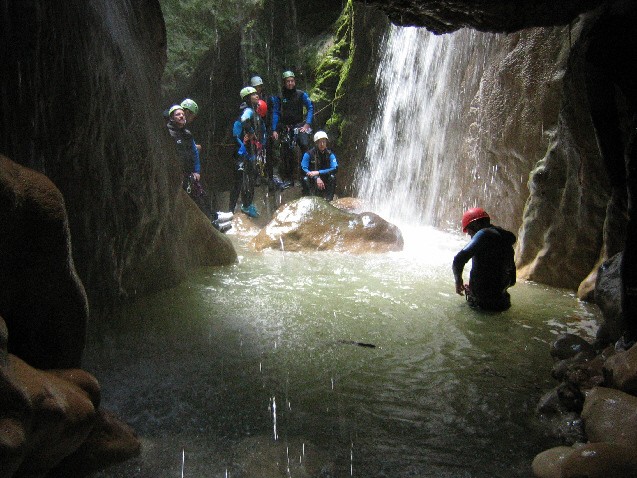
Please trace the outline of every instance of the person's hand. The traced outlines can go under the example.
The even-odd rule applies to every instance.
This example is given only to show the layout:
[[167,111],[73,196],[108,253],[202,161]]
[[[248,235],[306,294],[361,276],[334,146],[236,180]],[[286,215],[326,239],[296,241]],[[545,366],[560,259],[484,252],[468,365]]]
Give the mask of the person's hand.
[[194,172],[192,174],[193,179],[195,179],[197,181],[201,180],[200,179],[200,173]]
[[319,190],[324,190],[325,188],[325,184],[323,180],[319,177],[317,177],[316,182],[317,186]]
[[196,144],[196,147],[200,152],[202,148],[201,144]]
[[278,133],[277,131],[273,131],[272,133],[272,137],[275,141],[278,140]]
[[302,128],[300,128],[299,132],[307,133],[311,128],[311,126],[307,123],[305,123]]
[[457,281],[455,285],[456,289],[456,293],[459,295],[464,295],[466,288],[462,281]]
[[318,171],[308,171],[307,174],[308,177],[312,177],[320,175]]

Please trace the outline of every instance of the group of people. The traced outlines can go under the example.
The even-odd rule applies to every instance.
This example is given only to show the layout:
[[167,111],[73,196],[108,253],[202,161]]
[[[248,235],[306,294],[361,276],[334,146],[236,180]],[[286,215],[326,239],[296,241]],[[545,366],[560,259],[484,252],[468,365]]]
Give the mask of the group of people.
[[178,155],[181,161],[182,169],[182,187],[194,201],[200,209],[210,219],[213,226],[222,232],[227,232],[231,227],[231,220],[233,216],[233,212],[212,211],[207,193],[201,183],[201,166],[200,155],[201,145],[196,143],[191,132],[186,126],[194,121],[197,116],[199,108],[196,102],[188,98],[179,103],[170,107],[166,115],[169,119],[167,126],[170,135],[175,142]]
[[306,92],[297,88],[295,74],[289,70],[282,73],[282,90],[280,95],[270,95],[265,92],[262,77],[252,76],[249,85],[240,90],[239,115],[233,124],[232,133],[237,146],[234,156],[234,178],[227,212],[211,211],[207,194],[201,184],[200,145],[196,143],[188,126],[198,115],[198,105],[190,98],[169,108],[167,128],[176,145],[183,164],[183,187],[212,222],[215,227],[224,232],[230,229],[233,215],[240,197],[241,201],[240,211],[252,218],[258,217],[259,213],[254,203],[254,193],[258,175],[266,175],[270,190],[293,187],[300,174],[303,195],[319,195],[331,202],[335,193],[338,164],[335,154],[327,147],[328,137],[326,131],[317,131],[313,138],[315,146],[310,149],[310,138],[314,113],[313,103]]
[[319,195],[329,201],[333,199],[336,186],[337,159],[333,152],[327,148],[328,134],[323,131],[317,131],[313,138],[316,146],[310,149],[310,139],[314,110],[313,103],[306,91],[297,88],[295,74],[289,70],[282,73],[282,90],[279,96],[266,94],[262,77],[252,76],[249,85],[240,90],[240,113],[233,125],[233,134],[236,144],[234,184],[230,196],[229,210],[233,212],[241,194],[241,211],[252,218],[260,215],[254,204],[254,192],[258,171],[258,164],[263,165],[270,190],[292,188],[301,174],[302,195]]
[[[198,113],[198,106],[192,99],[186,99],[168,110],[168,130],[175,143],[182,162],[182,186],[211,221],[222,233],[230,229],[235,207],[241,194],[241,211],[251,217],[259,217],[254,202],[254,191],[257,174],[257,161],[264,161],[270,187],[282,189],[293,186],[298,171],[302,174],[302,190],[304,195],[320,195],[331,201],[334,196],[338,164],[334,153],[327,147],[328,135],[323,131],[318,131],[313,135],[314,147],[309,147],[314,105],[305,91],[297,89],[294,72],[287,71],[282,74],[283,86],[281,96],[269,96],[265,94],[262,79],[257,76],[251,78],[250,85],[241,89],[240,115],[233,125],[233,135],[238,147],[235,156],[235,181],[230,195],[229,212],[211,212],[207,195],[200,182],[200,147],[186,125],[194,121]],[[502,311],[511,307],[510,296],[507,289],[515,284],[516,280],[513,245],[517,239],[512,232],[491,224],[489,214],[481,207],[467,209],[462,218],[462,231],[470,235],[471,240],[454,258],[452,267],[456,293],[465,296],[470,306],[487,310]],[[473,261],[468,285],[463,282],[463,270],[468,260]],[[281,148],[277,163],[274,154],[275,144]],[[299,161],[297,146],[302,156]]]

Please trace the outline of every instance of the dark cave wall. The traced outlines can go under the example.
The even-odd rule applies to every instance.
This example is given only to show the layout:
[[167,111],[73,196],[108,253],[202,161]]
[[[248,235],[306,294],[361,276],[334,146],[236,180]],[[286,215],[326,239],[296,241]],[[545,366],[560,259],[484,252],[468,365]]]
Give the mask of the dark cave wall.
[[[25,0],[2,0],[2,77],[0,81],[2,116],[0,123],[0,152],[18,163],[46,174],[62,192],[67,206],[76,267],[94,306],[176,283],[193,266],[200,263],[205,256],[194,257],[189,251],[190,241],[179,221],[185,215],[179,195],[180,174],[173,146],[166,134],[159,95],[161,74],[165,61],[165,29],[157,0],[121,0],[110,2],[74,0],[58,4]],[[204,263],[219,263],[233,260],[234,252],[221,240],[218,259],[207,253]]]

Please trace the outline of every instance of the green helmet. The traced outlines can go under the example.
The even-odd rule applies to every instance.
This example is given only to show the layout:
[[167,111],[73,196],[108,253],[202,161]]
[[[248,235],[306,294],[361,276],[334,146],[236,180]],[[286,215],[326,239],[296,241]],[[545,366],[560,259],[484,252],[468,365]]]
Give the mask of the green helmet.
[[288,71],[283,72],[282,77],[285,81],[285,79],[290,77],[295,78],[295,74],[291,71],[288,70]]
[[183,109],[187,109],[196,115],[198,114],[198,106],[196,102],[191,99],[187,98],[188,99],[184,99],[181,103],[181,106]]
[[240,96],[243,100],[245,97],[257,92],[255,88],[250,86],[247,86],[240,90]]
[[170,107],[169,112],[169,116],[172,117],[173,113],[177,110],[182,110],[185,108],[181,105],[174,105]]

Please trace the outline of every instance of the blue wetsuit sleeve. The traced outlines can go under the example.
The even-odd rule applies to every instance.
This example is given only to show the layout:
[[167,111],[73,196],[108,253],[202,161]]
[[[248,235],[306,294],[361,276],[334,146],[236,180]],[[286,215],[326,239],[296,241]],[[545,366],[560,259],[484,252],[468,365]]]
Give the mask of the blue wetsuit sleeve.
[[454,276],[457,282],[462,276],[463,269],[466,264],[483,246],[484,241],[483,240],[484,234],[483,230],[476,232],[471,241],[454,257],[452,268]]
[[305,152],[302,158],[301,165],[302,170],[307,174],[310,170],[309,169],[310,157],[309,153]]
[[273,112],[272,113],[272,131],[276,131],[278,124],[280,116],[280,101],[278,97],[273,96],[272,99]]
[[312,124],[313,116],[313,103],[310,98],[308,94],[304,91],[302,98],[302,100],[307,110],[306,118],[305,122],[310,125]]
[[329,174],[336,171],[336,170],[338,166],[336,158],[334,154],[335,153],[331,153],[329,159],[330,157],[330,167],[326,169],[320,170],[319,169],[319,174],[323,175],[325,174]]
[[198,173],[200,173],[201,166],[200,165],[200,158],[199,151],[196,145],[194,138],[192,139],[193,161],[193,172]]
[[233,135],[239,147],[238,154],[242,155],[246,153],[246,149],[244,144],[242,138],[243,127],[241,122],[238,120],[233,123]]

